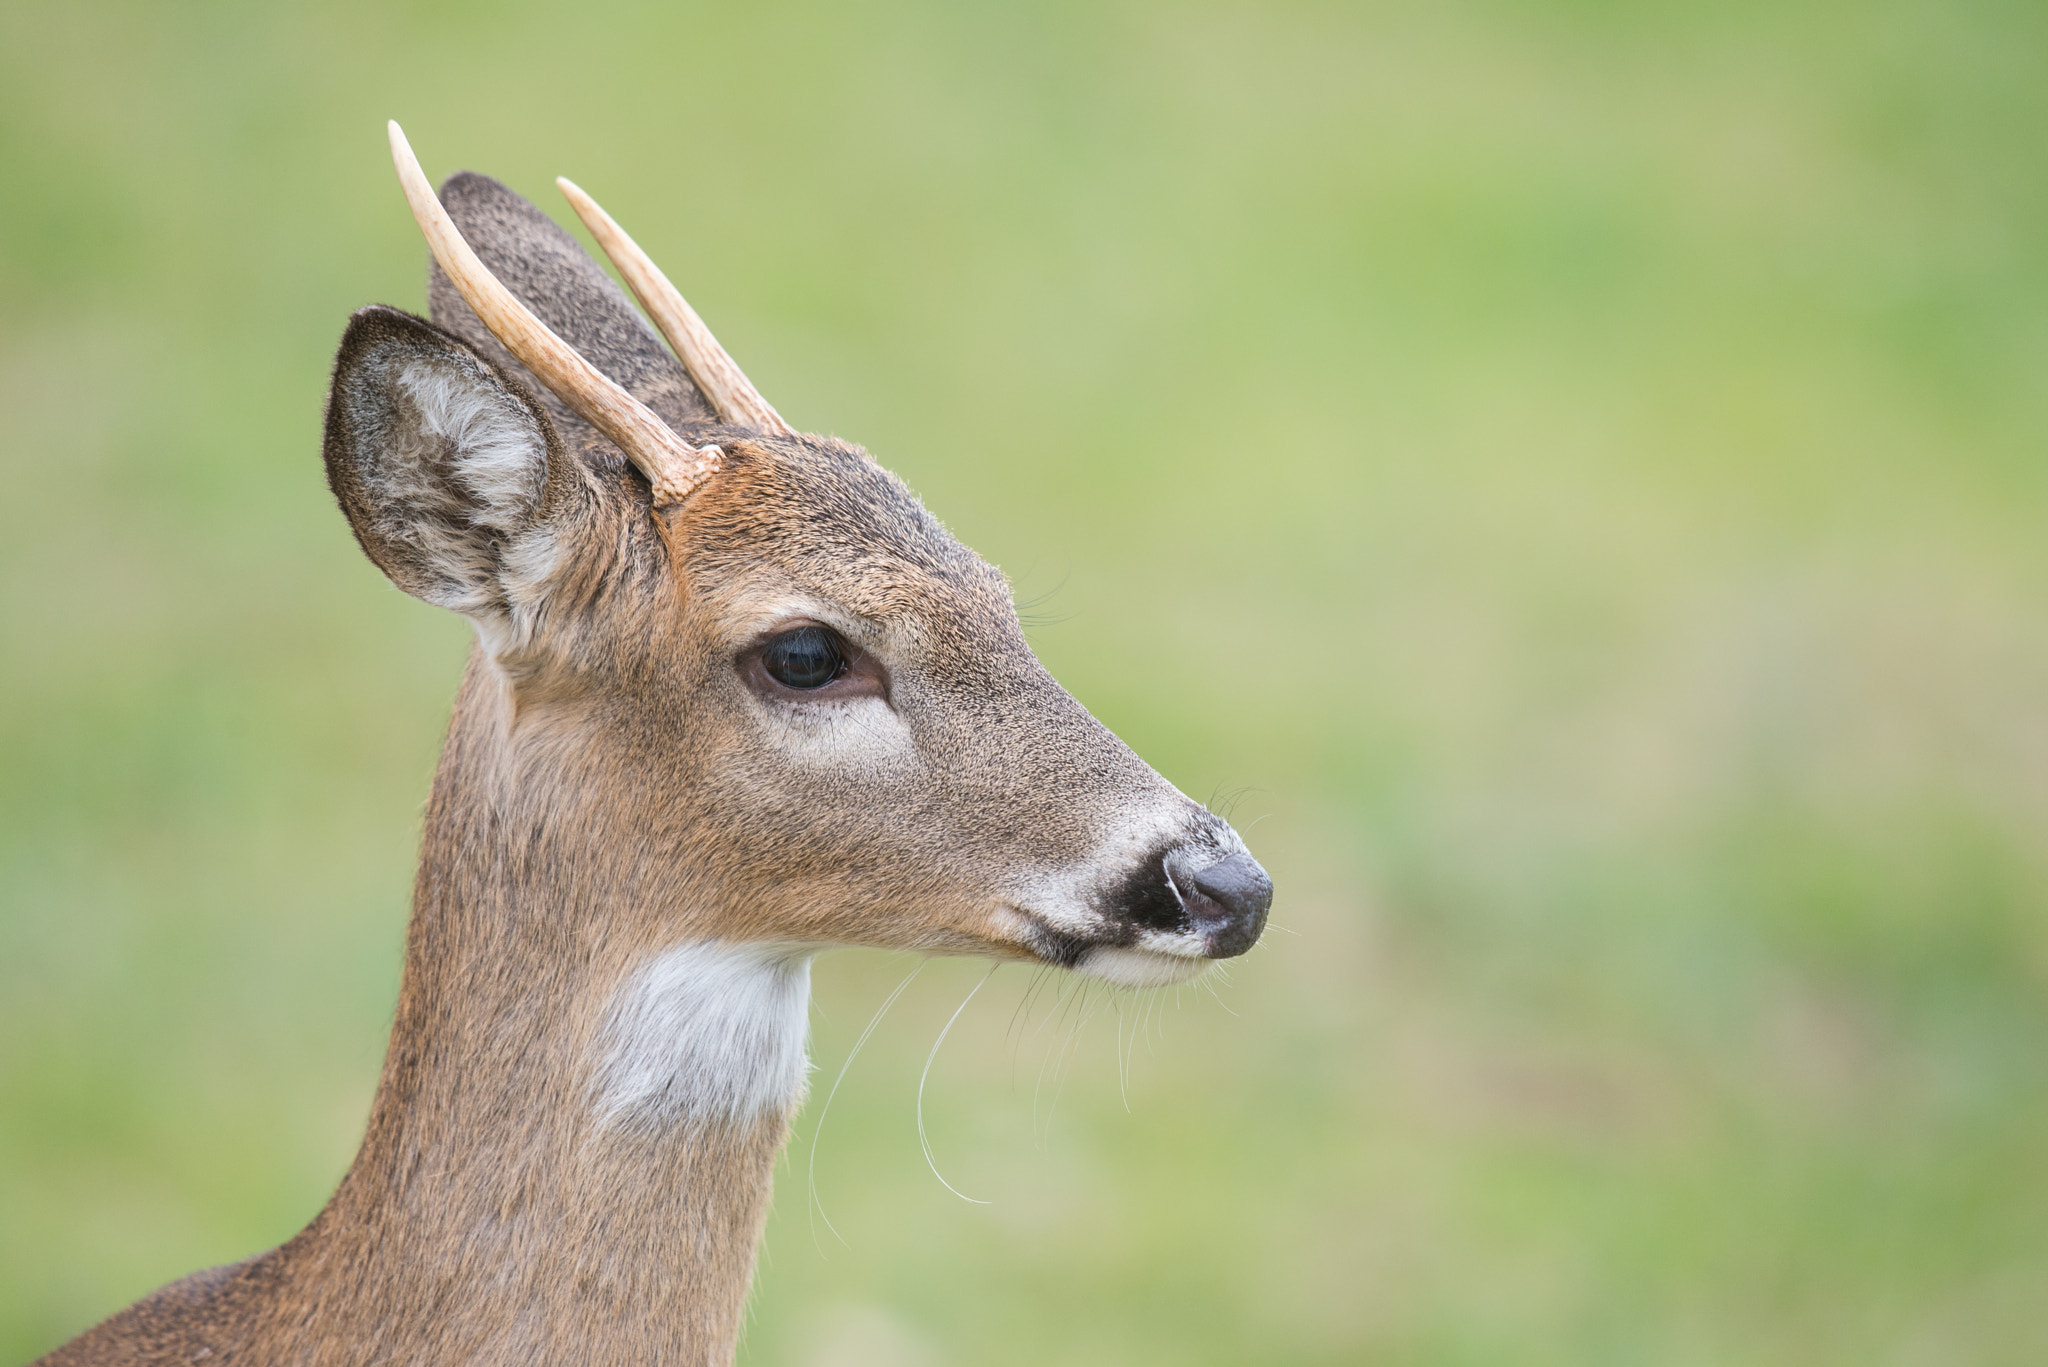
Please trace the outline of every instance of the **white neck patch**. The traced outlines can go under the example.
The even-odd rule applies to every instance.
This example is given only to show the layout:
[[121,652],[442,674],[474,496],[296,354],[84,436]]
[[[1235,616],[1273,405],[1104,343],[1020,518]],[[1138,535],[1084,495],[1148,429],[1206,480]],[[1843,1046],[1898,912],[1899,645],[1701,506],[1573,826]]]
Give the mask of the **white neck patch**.
[[795,1105],[806,1084],[811,945],[708,942],[685,944],[653,957],[628,977],[614,995],[600,1045],[596,1076],[596,1106],[601,1123],[668,1123],[691,1120],[750,1121]]

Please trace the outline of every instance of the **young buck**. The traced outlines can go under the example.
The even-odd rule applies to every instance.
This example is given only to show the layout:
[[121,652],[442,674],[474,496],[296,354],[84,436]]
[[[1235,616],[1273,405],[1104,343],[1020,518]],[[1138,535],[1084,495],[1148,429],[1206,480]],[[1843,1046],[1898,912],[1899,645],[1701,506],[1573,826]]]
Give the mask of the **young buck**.
[[860,447],[793,431],[755,390],[665,278],[598,206],[566,181],[560,185],[682,360],[671,359],[598,265],[540,211],[491,179],[460,173],[436,197],[394,123],[391,144],[406,195],[433,251],[432,323],[383,306],[355,313],[340,343],[326,419],[325,462],[333,491],[365,553],[400,589],[468,617],[477,635],[431,792],[396,1020],[362,1147],[331,1202],[303,1232],[276,1250],[173,1283],[47,1357],[48,1364],[713,1364],[731,1361],[777,1155],[805,1085],[809,963],[821,947],[859,945],[1056,965],[1125,986],[1180,982],[1252,946],[1263,928],[1272,887],[1233,829],[1157,775],[1057,685],[1026,646],[1004,578],[955,540]]

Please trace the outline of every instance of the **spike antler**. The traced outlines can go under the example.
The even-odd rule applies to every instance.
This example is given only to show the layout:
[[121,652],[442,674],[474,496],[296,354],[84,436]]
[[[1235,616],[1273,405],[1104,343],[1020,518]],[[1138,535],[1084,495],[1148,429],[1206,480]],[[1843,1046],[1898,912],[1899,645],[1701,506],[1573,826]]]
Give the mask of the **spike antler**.
[[650,481],[656,508],[678,504],[719,468],[722,453],[716,445],[694,449],[634,396],[599,371],[524,306],[476,257],[438,200],[396,121],[387,124],[394,164],[414,216],[438,262],[481,321],[510,352],[566,404],[614,442]]
[[600,205],[572,181],[558,176],[556,183],[591,233],[630,286],[646,312],[654,320],[722,421],[780,435],[793,435],[793,431],[743,373],[687,301],[649,257]]

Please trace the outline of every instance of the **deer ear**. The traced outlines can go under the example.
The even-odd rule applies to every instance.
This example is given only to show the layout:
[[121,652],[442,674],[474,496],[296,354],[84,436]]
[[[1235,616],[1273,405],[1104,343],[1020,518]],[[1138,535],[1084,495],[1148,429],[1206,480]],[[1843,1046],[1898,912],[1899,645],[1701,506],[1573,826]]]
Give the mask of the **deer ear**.
[[532,582],[536,570],[552,561],[546,515],[565,459],[547,414],[527,392],[510,384],[464,342],[421,319],[389,307],[371,306],[352,315],[336,360],[326,417],[324,452],[330,486],[365,552],[399,588],[420,599],[461,612],[482,624],[502,621],[544,586]]

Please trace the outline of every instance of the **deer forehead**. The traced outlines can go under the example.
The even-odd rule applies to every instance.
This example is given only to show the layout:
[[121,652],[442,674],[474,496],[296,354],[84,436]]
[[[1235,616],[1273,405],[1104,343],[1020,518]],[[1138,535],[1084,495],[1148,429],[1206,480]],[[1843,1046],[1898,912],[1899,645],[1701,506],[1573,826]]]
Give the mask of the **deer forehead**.
[[775,443],[735,443],[740,453],[691,509],[680,543],[681,571],[727,641],[743,644],[791,617],[824,621],[870,649],[915,649],[921,644],[1021,644],[1007,584],[1001,574],[952,537],[896,478],[844,443],[807,438]]
[[1006,590],[991,570],[992,583],[965,583],[904,572],[856,585],[822,574],[794,574],[770,565],[700,593],[714,635],[727,647],[742,648],[795,623],[812,622],[831,627],[848,640],[890,662],[907,664],[964,651],[980,654],[1023,647]]

